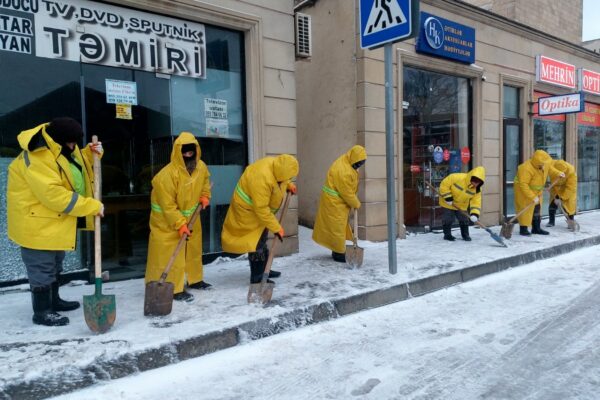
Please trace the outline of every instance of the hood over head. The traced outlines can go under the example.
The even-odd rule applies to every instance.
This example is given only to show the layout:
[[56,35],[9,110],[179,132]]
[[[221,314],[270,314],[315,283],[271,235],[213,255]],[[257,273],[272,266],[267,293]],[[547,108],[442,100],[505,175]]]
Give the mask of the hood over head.
[[477,166],[467,173],[467,178],[469,183],[470,183],[472,178],[476,178],[480,180],[482,182],[478,189],[481,189],[485,182],[485,168],[482,166]]
[[357,162],[362,161],[367,159],[367,155],[366,150],[363,146],[358,145],[354,145],[346,154],[348,158],[350,165],[354,164]]
[[299,172],[299,164],[296,158],[288,154],[283,154],[275,157],[274,164],[274,175],[278,183],[279,182],[283,182],[297,176]]
[[536,150],[531,158],[531,163],[532,163],[534,167],[538,168],[542,167],[547,163],[551,161],[551,158],[549,154],[543,150]]
[[200,160],[201,155],[201,151],[200,146],[196,138],[192,133],[188,132],[181,132],[177,138],[174,143],[173,148],[171,155],[171,162],[173,162],[180,166],[185,167],[182,152],[182,146],[191,144],[194,145],[196,149],[195,153],[196,163]]

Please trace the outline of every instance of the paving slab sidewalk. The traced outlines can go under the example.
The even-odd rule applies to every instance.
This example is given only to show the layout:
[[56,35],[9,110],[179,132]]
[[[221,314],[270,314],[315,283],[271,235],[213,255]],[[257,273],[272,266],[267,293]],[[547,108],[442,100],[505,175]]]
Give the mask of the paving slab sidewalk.
[[[172,314],[166,317],[145,318],[142,313],[144,284],[142,279],[108,283],[103,286],[103,293],[117,295],[117,321],[108,333],[101,335],[92,334],[84,323],[82,309],[65,313],[71,320],[70,326],[53,328],[36,326],[31,323],[30,293],[26,291],[5,291],[0,296],[0,317],[3,327],[0,336],[0,399],[38,399],[72,391],[108,379],[114,379],[177,362],[296,328],[370,308],[403,300],[508,268],[569,252],[578,248],[600,244],[600,212],[590,212],[577,217],[582,227],[579,233],[567,232],[565,220],[560,217],[550,236],[512,237],[506,249],[497,245],[484,230],[471,228],[472,242],[457,241],[452,243],[442,240],[442,235],[433,233],[414,235],[396,242],[398,257],[398,273],[392,276],[388,271],[386,243],[359,242],[366,249],[363,268],[350,270],[343,264],[333,262],[328,251],[314,244],[310,238],[312,230],[300,228],[300,254],[276,259],[273,268],[284,273],[275,286],[272,304],[266,307],[246,304],[249,270],[246,259],[219,259],[205,267],[205,280],[213,284],[215,288],[207,291],[189,290],[197,297],[193,303],[175,303]],[[83,294],[93,294],[93,286],[76,282],[61,288],[63,298],[81,300]],[[492,230],[499,232],[498,225]]]

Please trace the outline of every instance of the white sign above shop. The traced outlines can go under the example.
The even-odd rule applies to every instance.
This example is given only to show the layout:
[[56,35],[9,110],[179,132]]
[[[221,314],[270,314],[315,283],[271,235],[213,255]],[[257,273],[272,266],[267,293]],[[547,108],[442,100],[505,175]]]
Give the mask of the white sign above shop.
[[583,93],[573,93],[573,94],[554,96],[544,97],[538,98],[538,115],[550,115],[583,112],[585,105],[583,97]]
[[33,54],[32,42],[35,42],[35,56],[134,69],[198,78],[206,78],[206,51],[205,26],[201,24],[86,0],[40,0],[16,1],[0,0],[0,22],[5,21],[0,33],[0,50]]

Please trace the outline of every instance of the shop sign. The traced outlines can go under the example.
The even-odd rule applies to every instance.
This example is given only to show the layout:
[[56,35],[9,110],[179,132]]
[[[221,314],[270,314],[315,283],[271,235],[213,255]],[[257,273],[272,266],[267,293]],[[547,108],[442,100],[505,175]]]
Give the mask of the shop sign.
[[600,73],[589,70],[583,68],[579,68],[579,90],[592,94],[596,95],[600,95]]
[[207,136],[218,137],[229,137],[229,130],[227,106],[227,102],[226,100],[211,98],[205,98],[204,101]]
[[124,104],[137,105],[137,82],[106,79],[105,81],[106,99],[107,104]]
[[434,147],[433,156],[434,161],[436,164],[440,164],[442,162],[443,158],[443,151],[441,147],[439,146]]
[[536,81],[547,83],[552,85],[574,89],[576,88],[576,66],[544,56],[538,55],[536,58]]
[[585,112],[577,113],[577,120],[578,124],[582,125],[595,126],[600,126],[600,105],[595,104],[591,103],[585,103]]
[[572,113],[580,112],[584,110],[584,105],[583,92],[564,95],[544,97],[538,98],[538,111],[539,115],[550,115]]
[[470,149],[466,146],[461,149],[461,160],[463,164],[467,164],[470,160],[471,156],[470,151]]
[[[63,0],[59,1],[47,0],[0,0],[0,50],[31,54],[40,57],[126,68],[198,78],[206,78],[206,60],[205,29],[203,24],[196,23],[101,3],[84,0]],[[12,15],[13,10],[20,11],[19,17]]]
[[416,43],[416,51],[454,60],[465,63],[471,64],[475,62],[475,29],[425,12],[421,12],[421,25]]

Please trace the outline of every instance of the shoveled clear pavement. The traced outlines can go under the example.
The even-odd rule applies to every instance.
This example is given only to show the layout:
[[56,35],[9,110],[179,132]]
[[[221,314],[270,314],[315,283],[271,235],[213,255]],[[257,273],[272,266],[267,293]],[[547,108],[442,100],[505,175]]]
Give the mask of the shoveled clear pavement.
[[[452,243],[443,241],[440,234],[419,234],[397,242],[398,274],[388,274],[386,243],[359,242],[366,250],[363,268],[353,270],[331,260],[329,252],[312,243],[309,229],[300,228],[300,254],[276,259],[274,268],[282,272],[274,291],[273,302],[267,307],[246,304],[249,270],[246,259],[220,259],[205,267],[205,279],[214,285],[214,289],[207,291],[191,291],[197,297],[192,304],[175,303],[172,314],[166,317],[147,318],[143,316],[143,279],[110,283],[103,285],[104,293],[117,295],[117,321],[110,331],[102,335],[91,334],[84,321],[81,310],[65,313],[72,320],[68,327],[52,328],[31,325],[30,294],[26,291],[0,294],[0,319],[4,322],[0,335],[0,398],[42,398],[86,387],[103,380],[117,378],[160,367],[307,325],[431,292],[501,270],[600,243],[600,211],[577,216],[582,230],[576,234],[567,231],[564,219],[558,218],[550,236],[512,237],[507,248],[499,247],[484,230],[471,228],[472,242],[457,241]],[[93,293],[93,286],[74,284],[62,288],[63,298],[81,300],[83,295]],[[492,230],[499,232],[498,225]]]

